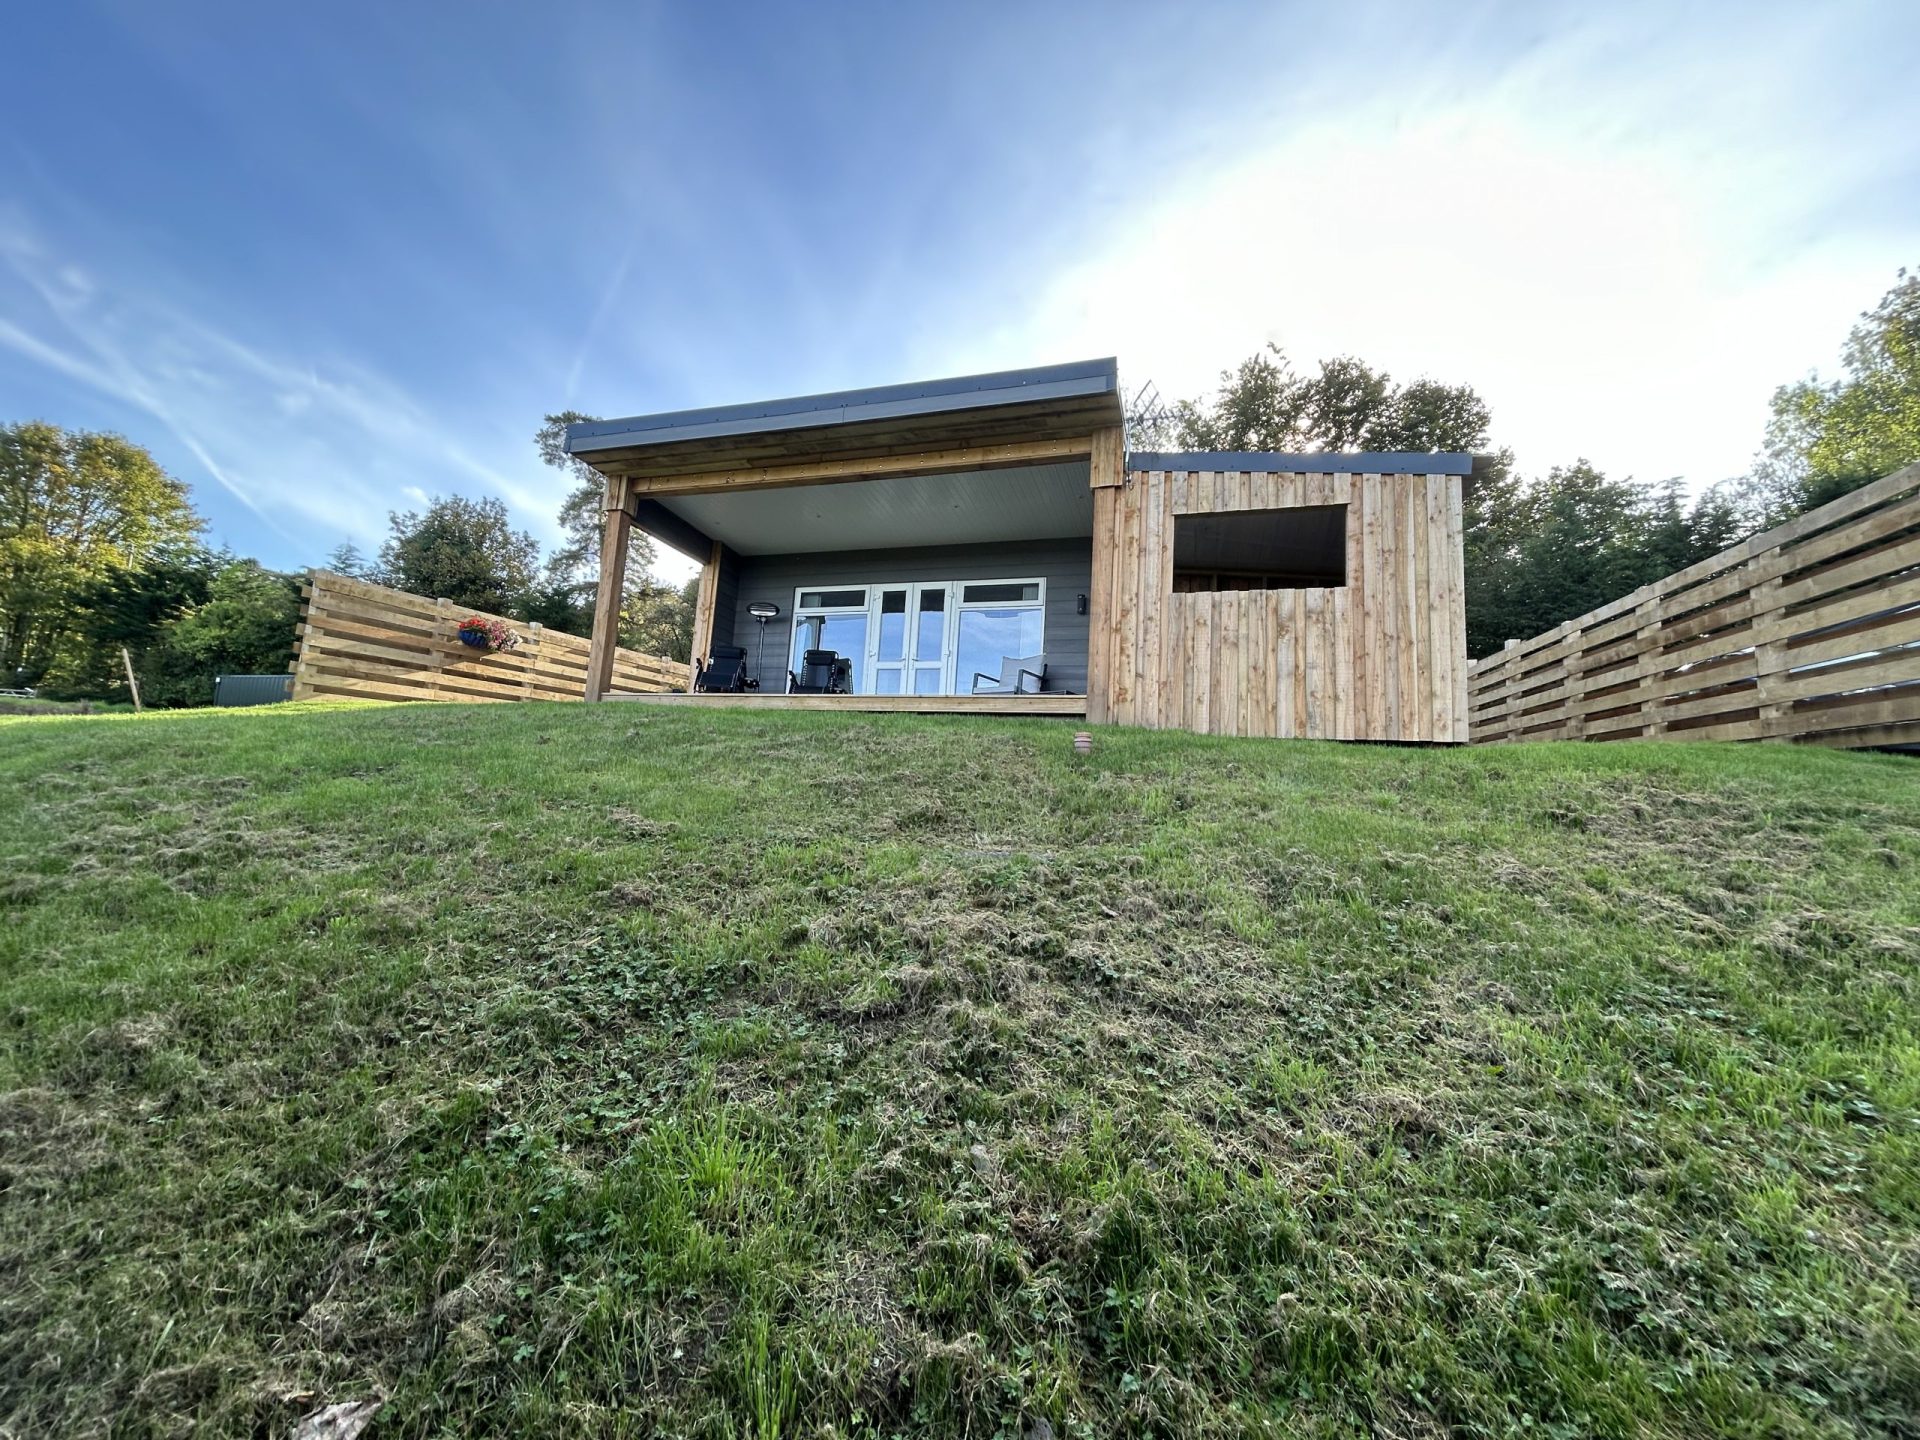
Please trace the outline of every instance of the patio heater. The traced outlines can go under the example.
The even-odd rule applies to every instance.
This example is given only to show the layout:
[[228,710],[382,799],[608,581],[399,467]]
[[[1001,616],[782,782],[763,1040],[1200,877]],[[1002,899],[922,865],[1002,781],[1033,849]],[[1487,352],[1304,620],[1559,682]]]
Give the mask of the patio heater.
[[759,640],[757,648],[755,689],[758,685],[758,676],[764,670],[764,648],[766,628],[769,621],[780,614],[780,608],[777,603],[769,601],[757,601],[748,605],[748,613],[759,625]]

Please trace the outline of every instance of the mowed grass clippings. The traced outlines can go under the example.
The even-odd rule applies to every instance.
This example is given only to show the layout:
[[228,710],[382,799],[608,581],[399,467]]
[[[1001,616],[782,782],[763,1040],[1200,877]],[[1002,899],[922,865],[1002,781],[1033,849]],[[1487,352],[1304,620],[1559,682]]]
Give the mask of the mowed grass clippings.
[[328,1402],[383,1396],[371,1436],[1221,1435],[1915,1436],[1920,1412],[1920,761],[1764,747],[1550,745],[1449,751],[1259,742],[1102,730],[1083,761],[1058,722],[547,706],[415,706],[14,720],[0,726],[0,1435],[277,1436]]

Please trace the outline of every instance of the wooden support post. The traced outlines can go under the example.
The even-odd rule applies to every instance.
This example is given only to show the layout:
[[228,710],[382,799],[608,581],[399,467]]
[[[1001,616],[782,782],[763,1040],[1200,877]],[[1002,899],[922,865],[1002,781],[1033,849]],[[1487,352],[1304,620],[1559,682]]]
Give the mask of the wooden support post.
[[1110,723],[1112,716],[1112,680],[1115,655],[1113,592],[1116,581],[1119,506],[1118,497],[1125,478],[1124,430],[1111,427],[1094,433],[1091,446],[1090,477],[1094,503],[1090,592],[1088,598],[1088,675],[1087,692],[1088,722],[1096,724]]
[[600,572],[584,695],[588,702],[597,702],[611,689],[632,524],[630,481],[624,476],[607,480],[604,504],[605,516],[600,557]]
[[1778,634],[1773,623],[1780,613],[1779,595],[1784,583],[1777,576],[1757,583],[1750,592],[1753,631],[1771,637],[1755,645],[1753,661],[1758,712],[1754,729],[1761,739],[1791,735],[1792,701],[1776,698],[1788,679],[1787,636]]
[[690,690],[702,657],[710,657],[716,613],[718,585],[724,552],[722,544],[716,540],[711,542],[709,557],[702,568],[693,625],[688,686]]

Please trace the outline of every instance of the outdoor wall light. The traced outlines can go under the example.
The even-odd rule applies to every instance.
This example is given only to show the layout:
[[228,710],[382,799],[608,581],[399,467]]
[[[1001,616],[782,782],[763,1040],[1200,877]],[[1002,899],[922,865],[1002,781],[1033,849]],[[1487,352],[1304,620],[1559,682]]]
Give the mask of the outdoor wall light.
[[[767,622],[780,614],[780,608],[777,603],[769,601],[751,602],[747,608],[749,614],[759,625],[759,639],[756,658],[756,672],[764,670],[764,647]],[[752,684],[757,688],[759,683],[758,672]]]
[[1083,616],[1088,613],[1088,598],[1086,594],[1082,593],[1077,596],[1076,609],[1076,613]]

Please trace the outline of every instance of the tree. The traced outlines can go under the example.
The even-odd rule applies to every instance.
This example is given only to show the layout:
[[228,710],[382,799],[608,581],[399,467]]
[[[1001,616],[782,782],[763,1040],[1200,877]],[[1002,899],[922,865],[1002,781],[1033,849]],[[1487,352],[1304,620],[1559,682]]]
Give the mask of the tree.
[[1222,371],[1219,389],[1210,401],[1182,401],[1173,410],[1173,432],[1182,448],[1215,450],[1340,451],[1475,451],[1487,448],[1490,409],[1471,387],[1423,379],[1396,386],[1390,375],[1350,356],[1321,361],[1314,377],[1298,375],[1280,347],[1271,344],[1232,371]]
[[216,675],[285,672],[293,651],[299,615],[299,581],[294,577],[266,570],[254,560],[220,556],[205,599],[167,624],[137,663],[144,701],[155,706],[206,705],[212,701]]
[[377,566],[368,562],[356,544],[350,540],[344,540],[328,556],[325,568],[339,575],[377,582],[379,573]]
[[381,548],[380,564],[384,582],[415,594],[452,600],[458,607],[512,615],[535,588],[539,567],[539,546],[529,533],[512,529],[504,504],[497,498],[436,497],[423,512],[390,513],[391,535]]
[[700,582],[698,575],[677,588],[648,579],[636,590],[629,592],[622,609],[619,638],[622,645],[665,658],[683,662],[691,658],[693,621]]
[[124,688],[120,649],[139,655],[158,642],[168,626],[210,597],[213,578],[225,559],[196,546],[158,556],[138,568],[114,570],[77,586],[70,597],[76,654],[53,690],[80,698],[100,698]]
[[1844,378],[1822,385],[1817,376],[1777,389],[1772,400],[1772,417],[1752,484],[1762,523],[1776,523],[1920,460],[1920,277],[1902,268],[1894,286],[1853,327],[1843,353]]
[[187,486],[164,471],[146,450],[115,434],[66,431],[41,421],[0,427],[0,675],[10,684],[19,676],[37,678],[68,657],[76,615],[74,597],[82,586],[191,543],[202,525],[189,504]]
[[1211,402],[1182,400],[1173,407],[1173,427],[1177,444],[1184,449],[1236,451],[1255,450],[1294,450],[1303,449],[1303,423],[1311,398],[1280,347],[1271,344],[1247,359],[1235,371],[1221,371],[1219,390]]
[[1678,479],[1656,485],[1611,480],[1584,459],[1525,485],[1504,475],[1470,492],[1466,538],[1468,650],[1473,657],[1492,653],[1508,639],[1527,639],[1727,548],[1747,530],[1743,514],[1717,489],[1688,506]]
[[[573,483],[557,515],[564,540],[547,561],[548,580],[556,585],[597,586],[604,519],[605,478],[585,462],[565,450],[565,432],[569,424],[590,422],[598,418],[570,410],[547,415],[534,436],[542,461],[562,471]],[[629,543],[626,583],[628,591],[645,584],[659,557],[651,537],[635,532]]]

